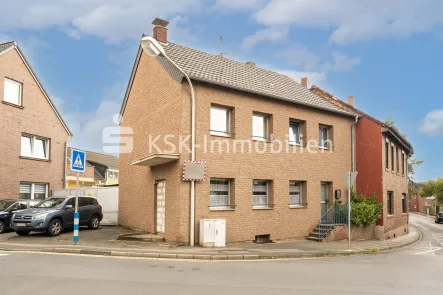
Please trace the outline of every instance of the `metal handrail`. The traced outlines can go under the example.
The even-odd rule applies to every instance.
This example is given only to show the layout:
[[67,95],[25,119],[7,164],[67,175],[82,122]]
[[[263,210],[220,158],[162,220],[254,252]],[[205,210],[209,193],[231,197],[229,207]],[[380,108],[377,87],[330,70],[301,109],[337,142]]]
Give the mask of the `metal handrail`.
[[321,217],[318,223],[319,240],[321,240],[338,224],[347,224],[348,218],[347,204],[335,204],[326,211]]

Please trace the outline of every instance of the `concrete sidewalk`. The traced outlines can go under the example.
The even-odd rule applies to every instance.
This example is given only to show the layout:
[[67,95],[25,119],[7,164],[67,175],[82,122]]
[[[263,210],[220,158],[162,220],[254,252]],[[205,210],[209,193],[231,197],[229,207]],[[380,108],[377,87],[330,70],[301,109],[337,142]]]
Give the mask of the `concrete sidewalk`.
[[322,243],[305,240],[299,240],[261,244],[248,243],[230,244],[223,248],[208,248],[184,246],[180,247],[173,247],[165,243],[158,243],[123,241],[117,241],[115,235],[127,234],[131,231],[118,227],[103,227],[97,231],[81,230],[80,235],[80,242],[77,246],[72,244],[72,233],[66,233],[56,238],[50,238],[42,234],[32,234],[22,238],[13,233],[9,233],[0,238],[0,251],[25,251],[48,252],[113,256],[160,258],[183,259],[220,260],[280,259],[291,258],[323,257],[340,255],[373,254],[390,251],[411,245],[421,240],[421,233],[410,225],[410,234],[393,239],[382,241],[353,241],[350,250],[346,241],[338,242],[328,242]]

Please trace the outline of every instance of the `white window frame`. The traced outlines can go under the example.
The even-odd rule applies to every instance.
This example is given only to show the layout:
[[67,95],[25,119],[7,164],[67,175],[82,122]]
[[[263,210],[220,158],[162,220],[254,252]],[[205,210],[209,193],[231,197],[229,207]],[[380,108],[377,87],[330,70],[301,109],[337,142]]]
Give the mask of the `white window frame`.
[[[49,187],[48,183],[34,183],[23,181],[21,181],[20,184],[26,184],[31,185],[31,198],[29,199],[34,200],[35,198],[35,186],[36,184],[41,185],[45,185],[45,198],[43,199],[47,199],[48,197],[48,187]],[[25,200],[27,199],[22,199]]]
[[[30,158],[46,160],[49,160],[50,156],[49,154],[50,150],[50,140],[51,139],[38,136],[26,134],[22,134],[20,139],[22,140],[22,138],[23,137],[30,138],[31,140],[31,155],[23,155],[22,152],[22,146],[21,147],[20,155],[23,157]],[[36,139],[38,140],[42,140],[45,144],[44,149],[45,157],[36,157],[35,155],[36,147],[35,149]],[[23,142],[21,140],[21,145],[22,143]]]
[[[303,196],[304,181],[300,181],[292,180],[290,181],[289,182],[289,207],[292,208],[302,208],[306,207],[305,198],[304,194]],[[291,196],[290,192],[291,184],[298,184],[299,186],[299,203],[295,203],[291,202]]]
[[390,152],[391,156],[391,161],[390,166],[391,164],[391,172],[394,173],[395,171],[395,145],[391,142]]
[[[268,141],[269,139],[269,115],[258,113],[253,113],[252,120],[252,136],[253,140],[260,141]],[[263,133],[264,131],[263,137],[261,136],[254,135],[254,117],[258,117],[263,118],[263,125],[264,123],[263,129]]]
[[[319,141],[318,144],[319,148],[324,149],[328,149],[330,148],[328,144],[329,140],[329,131],[330,127],[322,125],[319,126]],[[326,140],[324,140],[324,145],[321,145],[321,142],[320,133],[321,135],[320,130],[322,129],[326,130]]]
[[[269,204],[270,200],[270,189],[269,191],[270,185],[270,180],[256,179],[253,180],[252,197],[252,201],[253,209],[272,209],[272,204]],[[265,182],[266,184],[266,204],[256,204],[254,201],[254,196],[255,198],[254,191],[254,182]]]
[[[301,125],[302,123],[299,121],[294,120],[290,120],[289,123],[289,143],[293,145],[301,145]],[[298,135],[299,137],[297,142],[297,140],[293,133],[292,134],[291,124],[297,124],[298,128]],[[291,133],[294,137],[295,141],[291,141]]]
[[[20,106],[22,106],[22,102],[23,84],[17,81],[7,78],[5,78],[4,82],[4,86],[3,101],[7,102],[8,103]],[[19,86],[19,94],[18,103],[12,102],[5,99],[6,84],[7,82],[13,84],[15,84]]]
[[[211,105],[210,116],[210,134],[213,135],[219,136],[230,137],[231,135],[231,113],[232,109],[231,108],[214,105]],[[225,131],[221,130],[217,130],[213,129],[212,124],[212,111],[213,109],[226,111],[226,129]]]
[[[231,179],[217,178],[211,178],[210,181],[210,210],[221,210],[230,209],[231,207]],[[211,185],[211,181],[226,181],[228,182],[227,187],[228,185],[228,192],[227,203],[222,205],[215,205],[211,204],[211,190],[212,192]]]

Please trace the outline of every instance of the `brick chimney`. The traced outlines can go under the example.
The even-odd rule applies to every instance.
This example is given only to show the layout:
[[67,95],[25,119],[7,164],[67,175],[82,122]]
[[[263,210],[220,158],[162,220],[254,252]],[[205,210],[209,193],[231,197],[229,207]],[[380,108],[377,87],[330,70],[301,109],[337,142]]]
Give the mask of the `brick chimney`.
[[168,21],[159,18],[155,18],[153,22],[151,23],[154,25],[153,32],[153,37],[160,42],[165,43],[167,43],[167,31],[168,29],[166,28],[169,23]]
[[354,106],[354,96],[348,96],[348,104],[352,106],[353,108]]
[[306,88],[308,88],[308,79],[307,77],[303,77],[302,79],[301,77],[301,85],[302,85]]

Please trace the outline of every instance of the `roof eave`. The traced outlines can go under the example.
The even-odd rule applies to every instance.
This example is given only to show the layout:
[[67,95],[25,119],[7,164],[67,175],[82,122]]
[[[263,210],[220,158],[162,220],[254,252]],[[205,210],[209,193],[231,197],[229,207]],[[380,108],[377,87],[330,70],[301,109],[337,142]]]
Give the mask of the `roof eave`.
[[382,132],[387,133],[388,133],[392,136],[406,148],[408,149],[408,155],[410,155],[414,154],[414,150],[412,145],[400,134],[399,134],[397,130],[393,128],[388,126],[384,126],[383,128],[382,126]]
[[191,75],[190,76],[191,80],[199,81],[202,82],[219,86],[237,90],[239,91],[246,92],[258,95],[275,99],[292,103],[298,104],[309,107],[339,114],[349,116],[354,118],[357,116],[361,117],[357,114],[353,114],[349,112],[339,110],[335,110],[302,102],[271,95],[265,95],[262,93],[248,89],[225,84],[207,80]]

